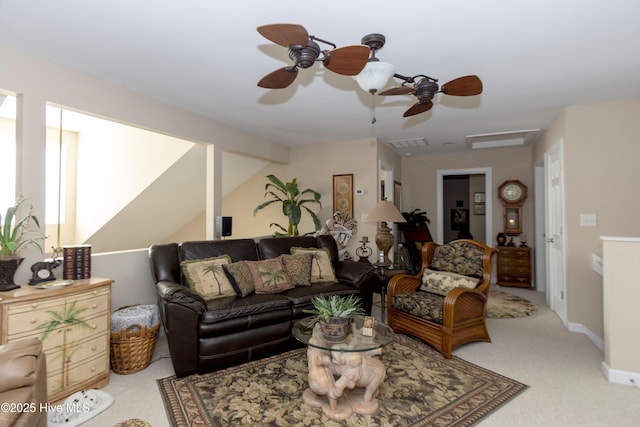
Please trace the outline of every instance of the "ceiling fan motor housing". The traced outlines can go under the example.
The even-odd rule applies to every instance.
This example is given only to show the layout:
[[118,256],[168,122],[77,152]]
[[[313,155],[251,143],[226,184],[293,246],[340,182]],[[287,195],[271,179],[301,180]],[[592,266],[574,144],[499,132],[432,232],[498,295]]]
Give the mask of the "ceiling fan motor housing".
[[416,83],[414,87],[416,89],[414,94],[418,98],[420,103],[424,103],[433,99],[434,95],[438,92],[439,86],[436,82],[426,78],[423,79]]
[[294,61],[297,67],[305,69],[311,67],[318,58],[320,56],[321,50],[318,44],[312,40],[309,40],[308,45],[302,48],[293,48],[293,47],[289,49],[289,55],[290,59]]

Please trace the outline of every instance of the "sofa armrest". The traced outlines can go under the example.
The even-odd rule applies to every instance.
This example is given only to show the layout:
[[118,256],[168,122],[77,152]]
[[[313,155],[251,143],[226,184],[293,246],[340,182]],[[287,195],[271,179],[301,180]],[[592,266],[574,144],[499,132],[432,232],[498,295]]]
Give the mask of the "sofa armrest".
[[206,301],[196,292],[189,288],[173,282],[161,281],[156,284],[158,295],[165,303],[173,303],[181,305],[190,309],[196,313],[199,316],[205,313],[207,309]]
[[367,288],[370,283],[372,286],[375,279],[375,269],[371,264],[351,261],[338,261],[334,266],[336,277],[340,282],[348,283],[357,287],[358,289],[363,290]]
[[375,269],[371,264],[345,260],[334,263],[334,268],[338,281],[352,285],[359,289],[364,310],[369,315],[371,314],[373,299],[373,294],[377,284],[377,273]]
[[37,366],[37,359],[41,352],[42,347],[41,343],[37,338],[20,340],[0,346],[0,392],[31,386],[36,382]]

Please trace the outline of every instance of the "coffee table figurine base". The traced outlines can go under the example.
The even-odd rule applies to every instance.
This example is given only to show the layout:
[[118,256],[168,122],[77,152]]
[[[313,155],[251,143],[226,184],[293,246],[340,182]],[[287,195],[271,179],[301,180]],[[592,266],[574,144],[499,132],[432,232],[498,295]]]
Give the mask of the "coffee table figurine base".
[[360,388],[345,390],[342,396],[337,401],[335,409],[332,409],[327,396],[318,395],[309,388],[303,394],[303,399],[304,403],[311,407],[322,408],[323,413],[328,417],[335,420],[343,420],[348,418],[354,413],[365,415],[372,414],[376,412],[378,408],[378,400],[375,398],[367,402],[364,397],[365,390]]

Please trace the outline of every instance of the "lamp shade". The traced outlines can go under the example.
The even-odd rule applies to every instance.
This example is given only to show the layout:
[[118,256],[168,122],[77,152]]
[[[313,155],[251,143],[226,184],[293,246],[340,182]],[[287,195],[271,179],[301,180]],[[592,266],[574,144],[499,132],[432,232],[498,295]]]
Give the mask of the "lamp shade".
[[402,215],[398,209],[391,201],[384,200],[377,203],[374,207],[369,213],[367,217],[367,222],[398,222],[402,223],[406,222],[405,218]]
[[372,61],[370,60],[359,74],[353,77],[364,91],[375,93],[384,87],[390,78],[395,72],[395,67],[391,64],[379,61]]

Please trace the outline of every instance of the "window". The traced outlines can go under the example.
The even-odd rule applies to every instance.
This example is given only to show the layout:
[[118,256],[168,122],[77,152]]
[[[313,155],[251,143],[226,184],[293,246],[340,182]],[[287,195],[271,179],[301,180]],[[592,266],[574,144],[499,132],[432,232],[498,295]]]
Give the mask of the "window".
[[16,196],[15,192],[16,186],[16,97],[8,93],[0,90],[0,157],[2,160],[2,168],[0,168],[0,182],[2,182],[0,189],[0,214],[4,215],[7,207],[13,206],[15,202]]

